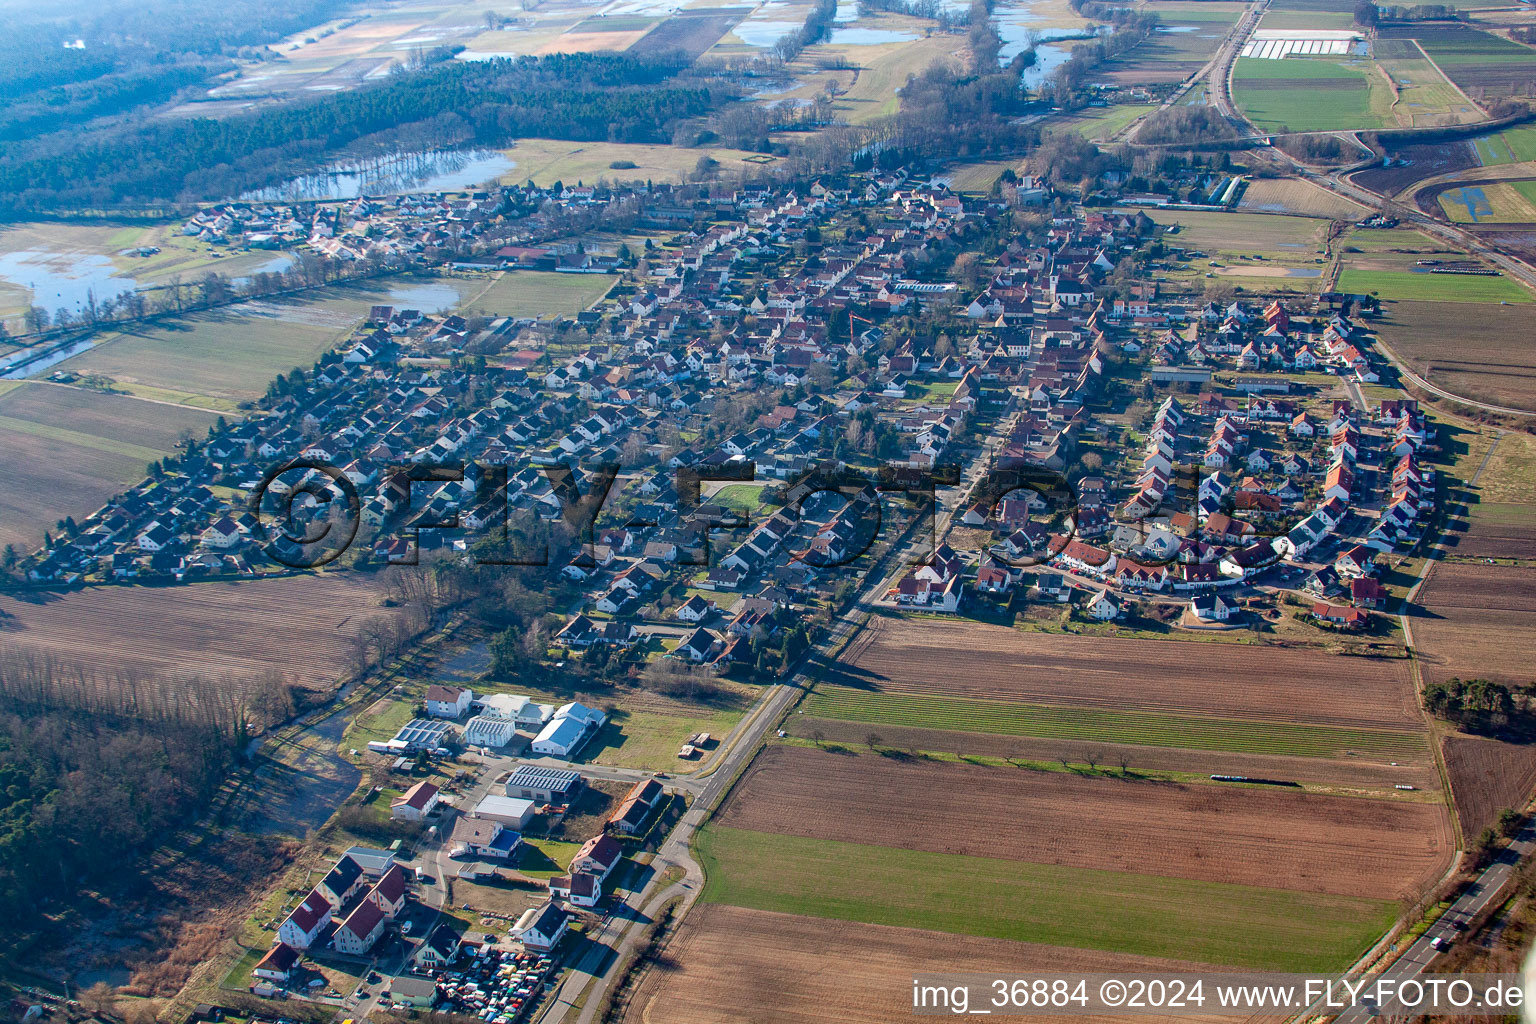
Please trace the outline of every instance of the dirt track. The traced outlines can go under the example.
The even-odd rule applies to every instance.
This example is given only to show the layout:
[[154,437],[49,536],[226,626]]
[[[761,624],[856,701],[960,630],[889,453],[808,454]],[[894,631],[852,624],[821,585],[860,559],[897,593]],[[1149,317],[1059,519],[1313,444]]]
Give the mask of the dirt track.
[[965,621],[894,620],[876,618],[861,637],[848,660],[831,667],[826,681],[863,689],[939,693],[1058,705],[1065,704],[1350,727],[1422,730],[1406,660],[1336,656],[1313,650],[1209,642],[1120,639],[1022,632],[1004,627]]
[[960,855],[1020,860],[1382,899],[1398,898],[1445,868],[1453,845],[1449,817],[1442,805],[1305,794],[1281,788],[1225,788],[1218,785],[1157,783],[1099,776],[900,759],[873,753],[839,753],[781,744],[766,748],[737,787],[718,820],[723,826]]

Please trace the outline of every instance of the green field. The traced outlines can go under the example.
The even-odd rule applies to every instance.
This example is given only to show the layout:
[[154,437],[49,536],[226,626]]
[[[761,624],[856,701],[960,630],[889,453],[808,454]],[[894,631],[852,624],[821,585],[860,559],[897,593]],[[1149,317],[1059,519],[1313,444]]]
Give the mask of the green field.
[[1157,109],[1153,104],[1127,104],[1101,108],[1088,109],[1048,120],[1042,127],[1047,131],[1071,131],[1089,140],[1102,141],[1110,139],[1143,116]]
[[1166,227],[1178,224],[1178,233],[1165,233],[1164,243],[1220,255],[1313,256],[1321,252],[1329,221],[1317,218],[1267,214],[1151,209],[1146,214],[1155,222]]
[[914,851],[786,836],[713,826],[699,833],[695,846],[706,875],[704,900],[762,910],[1082,948],[1108,950],[1265,970],[1322,972],[1343,968],[1390,926],[1398,911],[1394,903],[1135,874]]
[[1379,127],[1396,123],[1390,117],[1391,95],[1386,83],[1364,58],[1293,57],[1278,59],[1238,58],[1234,69],[1233,98],[1247,117],[1260,129],[1275,131],[1314,131]]
[[855,688],[820,684],[807,699],[803,708],[807,715],[859,722],[1052,739],[1072,739],[1188,749],[1325,757],[1362,754],[1405,759],[1425,754],[1425,740],[1414,733],[1179,716],[1152,712],[1063,707],[905,693],[873,693]]
[[762,507],[761,496],[765,483],[736,483],[723,486],[702,500],[708,503],[720,505],[735,511],[751,514]]
[[517,871],[528,877],[548,879],[565,873],[571,861],[580,847],[578,843],[547,839],[525,838],[519,853]]
[[1344,251],[1358,249],[1364,252],[1374,252],[1398,249],[1414,251],[1439,251],[1444,247],[1442,243],[1414,229],[1401,227],[1389,229],[1354,229],[1342,240],[1341,247]]
[[505,274],[469,304],[466,311],[485,315],[548,318],[572,315],[587,308],[604,295],[616,279],[608,275],[521,271]]
[[[551,139],[520,139],[506,153],[516,164],[515,168],[502,176],[502,182],[521,185],[529,180],[547,188],[556,182],[593,184],[600,180],[681,182],[695,169],[701,157],[707,156],[717,161],[725,174],[750,170],[756,165],[746,159],[754,155],[745,151],[723,148],[691,148],[652,143],[579,142]],[[613,168],[614,162],[633,163],[635,167]]]
[[1532,301],[1531,293],[1509,278],[1467,275],[1419,273],[1411,271],[1346,269],[1340,274],[1336,290],[1353,294],[1371,294],[1386,300],[1415,300],[1465,302],[1469,303],[1492,302],[1528,303]]
[[232,410],[241,402],[261,397],[274,376],[300,366],[308,370],[322,353],[347,337],[372,303],[389,301],[387,289],[335,288],[298,299],[272,299],[193,314],[166,323],[137,325],[108,334],[94,348],[60,364],[61,370],[110,378],[119,388],[142,397],[222,411]]
[[1536,223],[1536,205],[1532,204],[1536,196],[1536,181],[1527,180],[1460,187],[1448,190],[1439,196],[1438,202],[1449,218],[1456,223]]
[[1293,11],[1279,10],[1272,6],[1264,15],[1259,28],[1265,30],[1348,30],[1356,28],[1352,12],[1324,11]]
[[620,708],[610,713],[609,720],[591,741],[579,751],[579,760],[588,763],[660,771],[689,770],[698,763],[679,760],[677,753],[691,735],[706,731],[714,737],[724,737],[742,717],[742,712],[699,709],[696,714],[672,715],[641,711],[628,712]]
[[1481,164],[1488,166],[1516,162],[1536,161],[1536,127],[1519,127],[1473,139],[1474,148]]

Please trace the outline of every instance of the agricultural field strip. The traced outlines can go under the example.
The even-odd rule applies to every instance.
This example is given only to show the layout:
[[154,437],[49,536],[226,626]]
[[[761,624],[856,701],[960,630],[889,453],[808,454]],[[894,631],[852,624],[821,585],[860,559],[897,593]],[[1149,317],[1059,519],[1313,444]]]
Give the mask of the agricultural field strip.
[[820,685],[804,706],[808,714],[851,721],[1055,739],[1097,740],[1139,746],[1328,758],[1357,755],[1397,760],[1423,757],[1428,743],[1421,733],[1381,729],[1351,729],[1290,723],[1261,719],[1245,720],[1090,707],[1070,704],[1034,705],[998,700],[901,693],[870,694],[847,688],[831,688]]
[[167,452],[116,439],[71,430],[54,425],[4,415],[0,415],[0,431],[11,430],[54,441],[139,460],[147,464],[162,457]]
[[[788,733],[799,740],[867,747],[872,733],[880,750],[909,755],[948,755],[964,760],[987,758],[1010,765],[1024,761],[1058,771],[1064,762],[1090,772],[1141,774],[1172,773],[1202,780],[1214,773],[1291,781],[1303,786],[1362,795],[1435,799],[1441,784],[1427,745],[1413,754],[1398,754],[1394,763],[1370,758],[1238,753],[1230,750],[1204,750],[1110,742],[1102,739],[1059,739],[885,723],[872,730],[869,723],[850,719],[821,717],[808,713],[792,716],[784,725]],[[1414,793],[1393,789],[1401,783],[1417,787]]]
[[[978,964],[1006,965],[1013,972],[1101,971],[1142,973],[1210,970],[1210,965],[991,939],[754,910],[721,904],[700,904],[691,911],[668,946],[669,969],[647,971],[623,1021],[627,1024],[739,1024],[766,1021],[783,1024],[885,1024],[911,1015],[910,981],[917,972],[972,972]],[[1241,1018],[1142,1016],[1141,1024],[1219,1024],[1236,1024]],[[1034,1017],[1040,1024],[1111,1024],[1116,1017]]]
[[368,618],[399,614],[380,606],[384,594],[383,577],[364,578],[340,572],[233,584],[211,583],[172,588],[110,587],[73,592],[39,605],[0,598],[0,645],[60,658],[110,676],[118,671],[197,677],[217,682],[228,679],[234,685],[275,668],[297,685],[318,689],[328,687],[353,660],[356,630]]
[[753,909],[1156,957],[1167,957],[1262,970],[1325,971],[1343,968],[1389,927],[1397,913],[1397,902],[1252,887],[1224,883],[909,850],[741,830],[715,825],[699,833],[696,847],[707,878],[703,900]]
[[1529,303],[1535,300],[1530,292],[1510,278],[1490,275],[1436,274],[1411,270],[1367,270],[1346,266],[1340,275],[1337,288],[1341,291],[1360,294],[1369,294],[1388,300],[1440,301],[1470,303]]
[[[879,754],[834,753],[809,747],[774,745],[762,752],[716,820],[723,826],[972,857],[1007,859],[1382,899],[1401,897],[1441,870],[1454,844],[1445,807],[1299,793],[1279,788],[1223,788],[914,760]],[[963,799],[931,798],[940,794],[963,795]]]
[[1082,706],[1120,711],[1157,712],[1354,728],[1420,732],[1423,726],[1406,660],[1331,656],[1319,651],[1246,645],[1022,633],[1005,627],[978,623],[876,619],[824,681],[870,692],[898,692],[1058,706]]

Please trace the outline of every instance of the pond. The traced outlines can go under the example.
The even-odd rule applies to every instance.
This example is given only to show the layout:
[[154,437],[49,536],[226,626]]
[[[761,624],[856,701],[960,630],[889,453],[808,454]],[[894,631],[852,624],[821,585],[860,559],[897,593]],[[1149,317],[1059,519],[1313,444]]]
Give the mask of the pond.
[[734,35],[747,45],[766,49],[772,46],[781,38],[797,31],[802,27],[803,22],[765,20],[759,21],[749,20],[738,24],[734,30]]
[[999,58],[1005,63],[1035,44],[1037,60],[1034,66],[1026,70],[1023,77],[1027,87],[1036,88],[1059,66],[1070,59],[1072,44],[1048,45],[1054,40],[1079,40],[1088,34],[1085,28],[1042,28],[1038,25],[1044,18],[1035,12],[1033,2],[1027,2],[998,5],[994,10],[993,22],[1003,43]]
[[834,45],[853,45],[857,46],[874,45],[911,41],[918,38],[917,34],[893,30],[853,27],[835,27],[830,35],[829,42]]
[[0,278],[11,284],[27,288],[32,292],[32,303],[52,312],[61,307],[76,311],[82,308],[91,295],[98,301],[136,290],[138,282],[117,269],[109,256],[97,253],[63,253],[32,250],[18,250],[0,254]]
[[426,313],[456,310],[463,300],[455,288],[442,284],[425,284],[419,285],[391,287],[388,294],[394,305],[406,308],[414,308]]
[[400,153],[378,158],[338,162],[321,171],[291,179],[283,184],[244,193],[239,198],[243,201],[291,201],[348,199],[360,196],[462,190],[493,181],[514,168],[516,163],[499,150],[473,150]]

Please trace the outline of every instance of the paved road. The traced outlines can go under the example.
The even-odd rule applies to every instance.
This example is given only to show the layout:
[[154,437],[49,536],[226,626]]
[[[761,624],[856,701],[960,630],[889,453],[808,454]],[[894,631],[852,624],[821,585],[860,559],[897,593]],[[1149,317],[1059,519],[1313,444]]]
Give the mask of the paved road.
[[[1403,952],[1380,977],[1400,983],[1428,971],[1441,953],[1432,946],[1437,937],[1453,943],[1460,934],[1456,926],[1472,919],[1492,904],[1496,904],[1504,898],[1506,889],[1514,879],[1520,861],[1536,850],[1536,825],[1527,826],[1430,929]],[[1356,1008],[1338,1015],[1335,1024],[1365,1024],[1373,1015],[1368,1009]]]
[[[592,1024],[614,977],[614,968],[637,948],[646,927],[672,899],[679,901],[674,914],[680,918],[694,904],[703,887],[705,876],[690,852],[692,840],[772,730],[814,680],[812,674],[819,658],[813,655],[791,678],[772,686],[699,774],[688,780],[672,779],[667,784],[674,788],[690,788],[695,795],[693,803],[659,849],[653,862],[656,872],[644,891],[631,894],[590,933],[590,945],[537,1015],[538,1024],[561,1024],[569,1017],[579,996],[586,994],[575,1024]],[[1014,417],[1006,414],[963,466],[957,487],[937,489],[933,539],[946,537],[959,500],[987,471],[991,450],[1010,428]],[[873,567],[854,603],[817,647],[816,656],[835,651],[860,628],[888,587],[890,575],[881,564]],[[905,544],[887,554],[882,561],[901,573],[911,561],[929,554],[930,532],[919,526]],[[662,888],[659,883],[668,866],[682,867],[684,878]]]

